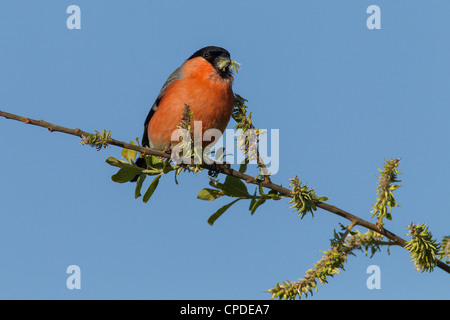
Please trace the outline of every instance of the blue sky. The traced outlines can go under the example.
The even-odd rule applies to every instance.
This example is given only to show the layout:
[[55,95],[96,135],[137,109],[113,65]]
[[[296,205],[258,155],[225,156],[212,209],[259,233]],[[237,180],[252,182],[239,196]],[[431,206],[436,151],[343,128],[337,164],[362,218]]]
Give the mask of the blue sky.
[[[0,1],[0,110],[91,132],[104,129],[111,130],[113,138],[129,141],[141,136],[143,122],[166,77],[197,49],[209,45],[223,46],[243,65],[234,82],[234,91],[247,99],[256,127],[280,130],[280,170],[271,180],[286,186],[295,175],[337,206],[368,220],[376,197],[377,169],[382,167],[385,158],[401,157],[402,187],[396,192],[401,208],[395,208],[387,228],[406,239],[407,224],[426,222],[437,239],[450,234],[447,205],[450,178],[449,117],[450,52],[448,18],[450,2],[398,1],[171,1]],[[300,220],[284,200],[264,205],[251,217],[247,203],[237,203],[211,227],[205,222],[227,199],[206,202],[196,199],[197,192],[208,185],[207,173],[181,176],[176,186],[172,175],[163,178],[149,204],[134,199],[134,185],[113,183],[110,178],[116,171],[104,162],[108,156],[120,157],[120,149],[113,147],[100,151],[80,145],[77,138],[1,118],[0,125],[1,142],[0,217],[0,299],[267,299],[271,296],[263,291],[282,281],[302,278],[328,247],[335,228],[347,221],[321,210]],[[317,292],[311,299],[449,299],[449,275],[439,269],[432,273],[417,273],[406,250],[392,247],[390,255],[381,252],[370,259],[361,254],[350,258],[345,270]],[[373,3],[381,7],[381,30],[368,30],[366,8]],[[68,30],[66,8],[74,3],[81,8],[81,30]],[[81,270],[81,290],[66,289],[67,266],[78,265]],[[375,264],[381,269],[381,290],[368,290],[366,267]]]

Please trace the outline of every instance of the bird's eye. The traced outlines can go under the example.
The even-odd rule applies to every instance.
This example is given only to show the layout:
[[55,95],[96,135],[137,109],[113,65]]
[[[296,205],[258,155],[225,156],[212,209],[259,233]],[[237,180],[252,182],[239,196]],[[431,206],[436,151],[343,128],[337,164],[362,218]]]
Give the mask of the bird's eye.
[[210,56],[211,55],[207,52],[205,53],[204,54],[204,58],[209,58]]

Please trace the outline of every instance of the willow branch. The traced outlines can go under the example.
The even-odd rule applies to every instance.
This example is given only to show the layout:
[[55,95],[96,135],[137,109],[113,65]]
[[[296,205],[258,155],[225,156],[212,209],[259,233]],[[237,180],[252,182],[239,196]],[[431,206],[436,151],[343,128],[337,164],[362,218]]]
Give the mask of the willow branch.
[[[317,202],[316,206],[324,210],[349,220],[354,226],[358,225],[364,227],[380,234],[395,242],[398,246],[405,247],[407,241],[384,228],[380,228],[374,224],[332,205],[322,202]],[[0,116],[10,119],[37,126],[46,128],[51,132],[59,132],[64,133],[82,138],[89,136],[91,134],[78,128],[72,129],[53,124],[42,120],[36,120],[5,112],[0,110]],[[292,197],[292,193],[290,189],[285,188],[272,182],[268,179],[261,180],[249,175],[240,172],[233,169],[228,166],[220,166],[220,173],[241,179],[248,183],[258,185],[276,191],[280,194],[287,197]],[[165,152],[135,145],[114,139],[110,139],[107,144],[137,151],[144,155],[151,155],[158,156],[169,159],[171,155]],[[450,266],[439,260],[438,259],[437,266],[450,274]],[[202,164],[203,168],[211,170],[217,170],[217,163],[211,164]]]

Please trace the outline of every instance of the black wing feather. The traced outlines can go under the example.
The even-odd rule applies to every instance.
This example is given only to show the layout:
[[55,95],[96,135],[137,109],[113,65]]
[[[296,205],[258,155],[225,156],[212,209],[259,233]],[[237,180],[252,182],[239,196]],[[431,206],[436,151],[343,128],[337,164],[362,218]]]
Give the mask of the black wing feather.
[[142,141],[142,146],[146,147],[150,146],[149,142],[148,133],[147,134],[148,129],[148,125],[152,117],[156,111],[158,107],[160,102],[164,95],[168,87],[175,81],[182,78],[184,76],[182,70],[181,71],[182,66],[178,68],[168,77],[168,78],[164,84],[157,97],[151,109],[148,114],[146,119],[144,123],[144,131]]

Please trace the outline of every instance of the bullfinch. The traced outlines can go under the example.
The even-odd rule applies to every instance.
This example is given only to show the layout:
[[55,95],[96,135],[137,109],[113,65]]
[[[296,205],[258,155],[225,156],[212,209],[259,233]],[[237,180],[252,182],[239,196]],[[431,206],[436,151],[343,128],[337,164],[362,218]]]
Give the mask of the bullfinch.
[[[235,102],[232,86],[233,82],[232,66],[236,68],[230,57],[230,53],[226,49],[215,46],[208,46],[197,51],[193,54],[178,68],[168,77],[150,110],[144,124],[144,131],[142,141],[142,146],[165,151],[171,150],[179,141],[173,141],[172,134],[179,126],[186,104],[190,109],[194,121],[201,121],[202,137],[206,130],[217,129],[223,133],[230,119]],[[136,163],[138,166],[145,167],[145,162],[143,158],[139,158]],[[202,143],[203,148],[212,142],[206,141]]]

